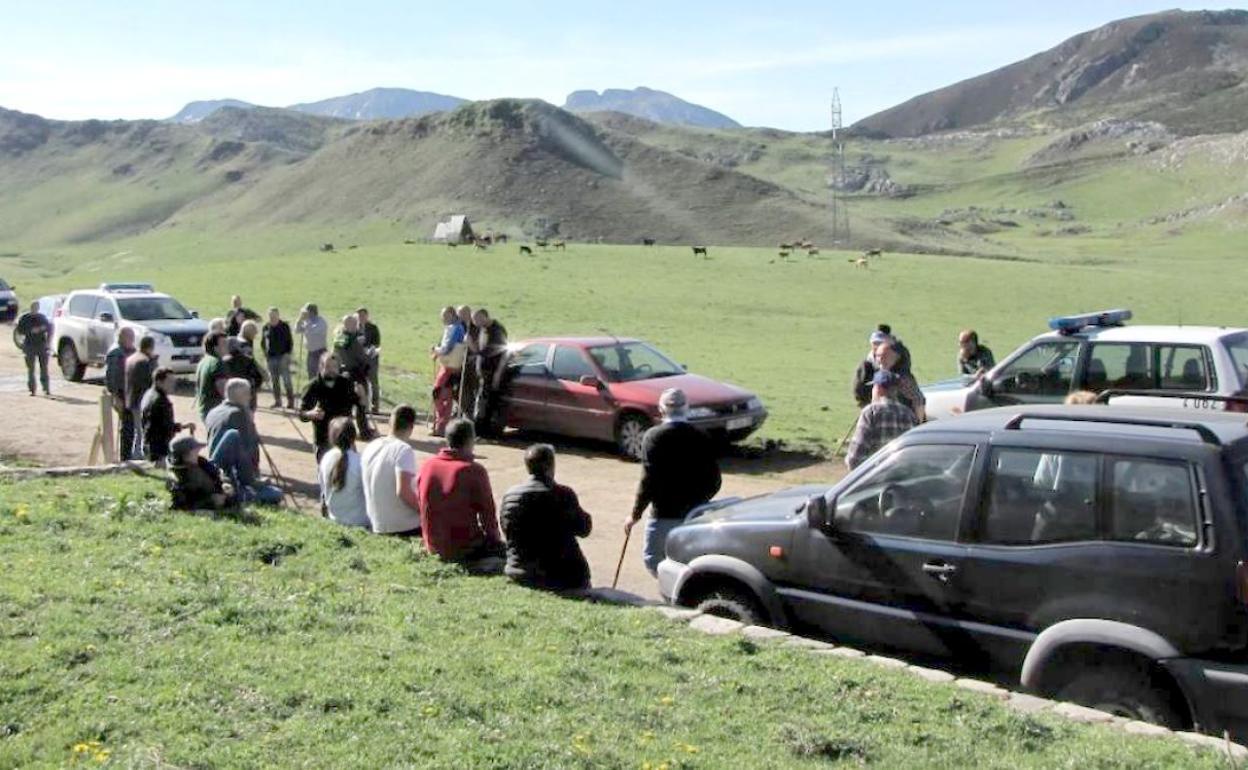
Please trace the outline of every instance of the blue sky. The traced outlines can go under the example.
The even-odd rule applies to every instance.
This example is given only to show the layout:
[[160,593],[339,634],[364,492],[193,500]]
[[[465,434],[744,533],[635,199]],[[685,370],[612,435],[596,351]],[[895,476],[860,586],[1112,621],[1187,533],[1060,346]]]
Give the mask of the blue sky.
[[194,99],[233,97],[271,106],[308,101],[381,86],[401,86],[477,99],[506,96],[539,97],[560,105],[571,89],[647,85],[717,109],[747,124],[806,130],[826,128],[831,88],[840,86],[847,123],[921,93],[1023,58],[1113,19],[1176,7],[1192,9],[1211,6],[1142,0],[909,2],[692,2],[451,2],[430,3],[396,0],[315,3],[278,0],[191,2],[161,1],[0,0],[5,45],[0,48],[0,106],[58,118],[162,118]]

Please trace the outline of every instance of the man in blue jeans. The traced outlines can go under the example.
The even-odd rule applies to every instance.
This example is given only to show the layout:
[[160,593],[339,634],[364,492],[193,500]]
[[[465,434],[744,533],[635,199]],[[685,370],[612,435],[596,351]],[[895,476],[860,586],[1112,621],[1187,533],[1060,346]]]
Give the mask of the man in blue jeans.
[[688,422],[688,405],[686,395],[679,389],[668,389],[661,394],[659,406],[663,422],[647,431],[643,441],[643,471],[633,510],[625,523],[625,532],[629,533],[648,507],[652,508],[651,517],[646,526],[643,556],[646,568],[654,575],[665,556],[665,543],[669,532],[681,523],[692,509],[711,500],[720,489],[721,476],[717,461],[715,444],[703,431]]
[[259,478],[260,441],[250,409],[251,385],[246,379],[235,378],[227,381],[225,388],[225,401],[210,410],[205,418],[210,461],[230,480],[238,497],[243,501],[271,505],[280,505],[283,495],[281,489],[264,482]]

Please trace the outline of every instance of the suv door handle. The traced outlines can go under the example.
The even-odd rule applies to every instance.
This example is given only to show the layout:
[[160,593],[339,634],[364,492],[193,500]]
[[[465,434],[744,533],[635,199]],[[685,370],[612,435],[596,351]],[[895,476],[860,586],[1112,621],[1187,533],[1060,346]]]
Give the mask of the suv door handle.
[[939,561],[931,561],[923,564],[922,569],[925,574],[943,583],[947,582],[958,570],[958,566]]

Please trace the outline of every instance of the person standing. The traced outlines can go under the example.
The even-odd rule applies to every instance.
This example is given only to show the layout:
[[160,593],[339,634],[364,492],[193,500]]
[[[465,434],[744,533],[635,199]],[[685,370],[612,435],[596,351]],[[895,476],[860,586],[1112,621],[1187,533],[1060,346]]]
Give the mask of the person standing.
[[883,323],[877,326],[877,331],[887,336],[887,341],[898,356],[897,364],[893,370],[895,374],[904,376],[912,374],[912,361],[910,352],[905,344],[894,334],[889,324]]
[[147,460],[163,464],[170,452],[170,444],[176,434],[186,426],[175,421],[174,407],[169,397],[169,393],[176,381],[171,369],[161,366],[153,373],[151,386],[143,395],[140,406],[140,423]]
[[460,305],[457,310],[457,317],[459,322],[465,330],[465,360],[461,373],[461,382],[458,389],[457,400],[457,415],[462,416],[468,416],[472,414],[477,388],[477,362],[479,329],[473,320],[473,311],[469,305]]
[[141,408],[144,395],[151,386],[153,372],[156,367],[155,342],[153,337],[146,335],[140,339],[138,350],[126,359],[124,371],[126,408],[130,413],[130,418],[135,428],[133,441],[130,448],[130,457],[137,459],[145,456]]
[[113,407],[119,421],[119,460],[124,461],[131,459],[131,453],[134,445],[136,429],[132,412],[127,408],[126,387],[126,362],[135,351],[135,333],[132,327],[122,327],[117,334],[115,343],[105,356],[105,388],[112,398]]
[[307,379],[312,380],[317,376],[322,356],[328,348],[328,325],[325,319],[319,315],[318,305],[314,303],[308,303],[301,311],[295,326],[295,333],[302,335],[305,354],[305,370]]
[[959,334],[958,343],[959,349],[957,362],[960,375],[966,376],[978,376],[992,369],[995,365],[995,357],[989,348],[980,344],[977,332],[971,329],[966,329]]
[[646,526],[643,557],[646,568],[654,575],[660,562],[665,558],[665,542],[670,531],[682,522],[692,509],[711,500],[720,488],[722,479],[716,456],[716,446],[709,436],[688,421],[688,404],[686,394],[681,389],[668,389],[661,394],[659,404],[663,422],[648,430],[643,439],[642,475],[636,495],[633,510],[625,522],[624,529],[628,534],[649,506],[652,515]]
[[319,461],[330,447],[330,424],[339,417],[351,416],[359,404],[359,395],[353,383],[340,373],[337,360],[331,353],[322,355],[320,374],[308,384],[301,399],[299,415],[302,421],[313,423],[316,456]]
[[380,395],[379,380],[381,345],[381,333],[379,327],[370,321],[370,314],[367,308],[361,307],[356,312],[363,338],[363,342],[368,362],[368,376],[369,396],[371,411],[375,413],[380,412]]
[[42,387],[45,396],[50,396],[50,383],[48,371],[49,357],[49,345],[51,334],[51,323],[39,310],[38,301],[31,303],[29,311],[25,313],[17,320],[15,330],[18,336],[27,371],[27,383],[30,396],[36,396],[36,365],[39,370],[39,383]]
[[211,410],[205,419],[210,460],[230,479],[238,496],[245,502],[253,501],[268,505],[279,505],[284,497],[281,490],[264,482],[259,476],[260,456],[260,438],[250,409],[251,387],[247,379],[231,378],[225,384],[225,399]]
[[477,347],[477,369],[478,391],[473,417],[477,425],[487,429],[491,427],[498,400],[497,390],[500,386],[501,370],[506,354],[508,341],[506,328],[498,321],[492,318],[486,308],[480,308],[473,314],[473,319],[478,329]]
[[341,373],[350,379],[356,389],[358,396],[358,404],[356,412],[357,423],[362,438],[369,441],[373,436],[367,421],[368,376],[369,362],[358,318],[352,313],[343,318],[332,347],[333,355],[337,358]]
[[862,410],[848,447],[845,462],[850,471],[855,469],[886,444],[919,424],[919,420],[911,409],[895,398],[900,379],[887,369],[876,372],[873,381],[873,401]]
[[430,352],[431,359],[437,362],[437,369],[432,389],[432,435],[440,437],[444,435],[446,427],[451,418],[454,405],[455,389],[466,359],[465,329],[458,319],[455,308],[448,306],[442,310],[441,319],[444,326],[443,334],[439,345],[431,347]]
[[247,320],[242,323],[238,336],[228,339],[228,354],[224,360],[227,376],[247,380],[251,386],[251,410],[255,412],[258,399],[258,392],[264,381],[264,372],[256,361],[254,355],[255,340],[259,331],[259,325],[253,320]]
[[501,502],[501,526],[506,539],[506,563],[504,574],[515,582],[532,587],[555,591],[583,589],[590,587],[590,569],[576,539],[587,537],[592,529],[592,518],[581,507],[574,491],[555,482],[555,449],[548,444],[537,444],[527,448],[524,461],[531,478],[507,491]]
[[330,439],[333,445],[321,458],[318,468],[318,478],[320,485],[322,510],[332,520],[342,525],[368,528],[370,524],[367,514],[363,483],[361,460],[355,446],[357,434],[350,417],[338,417],[332,421],[330,428]]
[[925,407],[926,399],[912,374],[901,369],[901,358],[893,346],[895,344],[891,340],[878,346],[876,350],[878,372],[885,371],[893,374],[896,381],[893,386],[897,398],[914,413],[920,423],[926,420]]
[[888,335],[876,329],[869,337],[869,349],[864,359],[860,361],[855,370],[851,384],[851,395],[860,410],[871,402],[872,396],[873,378],[879,367],[877,353],[879,347],[889,341]]
[[210,411],[223,400],[223,385],[228,376],[224,360],[228,351],[228,337],[222,332],[211,332],[204,340],[205,354],[196,367],[196,410],[202,422]]
[[370,442],[360,457],[367,515],[373,533],[407,537],[419,536],[421,529],[420,506],[416,488],[417,460],[415,452],[409,443],[416,421],[416,411],[409,404],[400,404],[390,413],[390,435]]
[[456,419],[447,426],[445,445],[436,455],[426,460],[418,473],[417,483],[423,538],[428,551],[447,561],[458,562],[475,573],[495,573],[503,571],[505,550],[496,515],[495,506],[487,470],[473,458],[475,434],[471,420]]
[[243,306],[241,297],[235,294],[231,299],[231,307],[224,317],[225,333],[231,337],[239,336],[242,326],[248,320],[256,321],[260,320],[258,315],[250,309]]
[[285,392],[287,409],[293,410],[295,397],[290,370],[293,347],[293,337],[289,324],[280,317],[280,311],[276,306],[268,309],[268,321],[263,328],[261,342],[264,351],[273,393],[273,409],[281,409],[283,391]]

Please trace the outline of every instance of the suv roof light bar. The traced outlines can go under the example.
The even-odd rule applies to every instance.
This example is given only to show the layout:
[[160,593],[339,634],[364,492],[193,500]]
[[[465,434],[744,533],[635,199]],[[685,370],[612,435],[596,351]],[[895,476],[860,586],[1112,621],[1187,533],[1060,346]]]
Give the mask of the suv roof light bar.
[[1038,420],[1062,422],[1075,422],[1188,430],[1195,432],[1204,443],[1220,447],[1222,443],[1215,433],[1206,426],[1195,422],[1168,419],[1110,416],[1089,414],[1044,413],[1020,413],[1010,418],[1003,428],[1007,430],[1020,430],[1025,420]]
[[1048,323],[1050,329],[1064,335],[1072,334],[1088,327],[1111,327],[1122,326],[1134,316],[1129,309],[1114,309],[1091,313],[1051,318]]
[[154,291],[154,287],[152,283],[132,282],[120,282],[118,283],[104,283],[100,285],[99,291],[110,293],[123,293],[127,292],[144,293],[149,293]]

